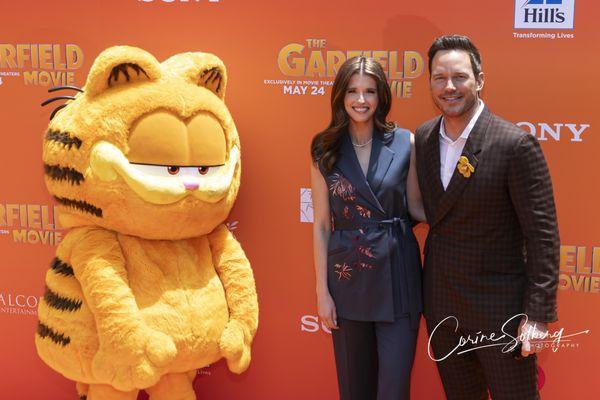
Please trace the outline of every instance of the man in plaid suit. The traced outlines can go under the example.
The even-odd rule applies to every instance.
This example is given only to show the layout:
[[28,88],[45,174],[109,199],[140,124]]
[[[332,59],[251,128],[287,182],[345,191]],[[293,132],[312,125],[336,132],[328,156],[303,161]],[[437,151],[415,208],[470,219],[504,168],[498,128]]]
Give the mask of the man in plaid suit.
[[[478,95],[484,82],[479,51],[467,37],[454,35],[437,38],[429,50],[430,94],[443,115],[425,123],[416,130],[416,152],[419,182],[430,230],[425,244],[424,289],[424,311],[430,336],[430,344],[448,399],[488,399],[488,393],[495,400],[538,399],[536,355],[544,341],[534,338],[547,331],[546,323],[556,321],[556,293],[558,278],[559,240],[551,180],[543,154],[536,138],[490,112]],[[481,347],[485,345],[509,342],[523,333],[521,348],[511,352],[500,345]],[[493,332],[504,340],[487,340]]]

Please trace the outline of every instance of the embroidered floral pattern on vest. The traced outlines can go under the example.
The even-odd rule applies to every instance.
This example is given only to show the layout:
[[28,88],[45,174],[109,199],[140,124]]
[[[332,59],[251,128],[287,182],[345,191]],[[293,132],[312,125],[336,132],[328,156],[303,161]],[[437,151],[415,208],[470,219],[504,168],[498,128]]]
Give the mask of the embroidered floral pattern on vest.
[[[329,189],[332,197],[336,197],[342,200],[344,204],[340,217],[349,221],[359,218],[368,219],[372,217],[372,211],[366,207],[356,203],[356,192],[354,187],[347,178],[337,172],[331,175]],[[361,234],[352,238],[352,247],[354,250],[354,258],[355,262],[346,262],[334,265],[334,271],[337,275],[339,280],[350,280],[353,271],[357,269],[362,270],[371,270],[375,266],[370,262],[375,258],[372,247],[364,245],[365,230],[361,228],[357,231]],[[335,219],[332,212],[331,216],[333,228]]]
[[355,206],[356,209],[363,218],[371,218],[371,211],[368,209],[357,204]]
[[355,189],[351,183],[344,177],[338,173],[334,173],[332,176],[332,182],[330,186],[331,191],[333,196],[341,197],[345,201],[354,201],[356,198]]
[[338,280],[342,280],[343,279],[348,280],[352,277],[351,272],[353,270],[348,264],[344,263],[342,264],[335,264],[334,269],[335,267],[335,273],[338,274]]

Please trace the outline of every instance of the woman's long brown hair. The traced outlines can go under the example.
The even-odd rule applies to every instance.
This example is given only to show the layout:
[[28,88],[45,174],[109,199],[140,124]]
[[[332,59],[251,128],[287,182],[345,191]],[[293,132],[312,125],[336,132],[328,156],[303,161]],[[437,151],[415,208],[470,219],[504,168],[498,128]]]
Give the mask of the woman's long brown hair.
[[332,117],[328,127],[314,136],[311,145],[311,154],[313,162],[320,163],[326,171],[330,172],[338,157],[339,150],[341,146],[343,133],[349,124],[350,120],[344,106],[344,100],[349,81],[354,74],[364,74],[373,78],[376,83],[378,99],[378,106],[374,115],[374,124],[377,131],[385,134],[394,130],[396,125],[386,120],[391,107],[391,91],[383,68],[375,59],[361,56],[348,59],[342,65],[337,73],[332,89],[331,100]]

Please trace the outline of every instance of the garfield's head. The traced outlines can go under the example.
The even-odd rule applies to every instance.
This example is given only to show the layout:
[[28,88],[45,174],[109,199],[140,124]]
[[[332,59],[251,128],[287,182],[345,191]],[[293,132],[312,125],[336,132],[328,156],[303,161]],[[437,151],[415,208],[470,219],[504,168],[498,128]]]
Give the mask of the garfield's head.
[[120,46],[107,49],[95,60],[82,92],[56,113],[51,121],[44,140],[43,156],[47,188],[61,206],[61,223],[68,227],[96,225],[122,233],[152,239],[181,239],[209,233],[226,218],[236,197],[240,178],[240,147],[237,131],[224,101],[227,80],[225,68],[221,60],[212,54],[200,53],[185,53],[176,55],[160,63],[150,54],[138,48]]

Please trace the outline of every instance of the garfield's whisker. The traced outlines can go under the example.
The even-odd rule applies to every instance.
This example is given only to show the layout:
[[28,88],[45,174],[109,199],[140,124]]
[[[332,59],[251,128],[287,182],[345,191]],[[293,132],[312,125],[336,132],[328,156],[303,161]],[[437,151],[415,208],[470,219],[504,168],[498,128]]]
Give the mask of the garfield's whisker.
[[76,86],[69,85],[65,85],[63,86],[59,86],[48,89],[49,94],[50,93],[61,90],[74,90],[82,93],[85,91],[80,88]]
[[41,103],[41,105],[42,107],[55,101],[62,100],[75,100],[75,98],[74,96],[70,96],[62,95],[63,96],[59,96],[48,99]]
[[68,104],[64,104],[60,105],[53,110],[50,116],[50,120],[52,120],[57,112],[66,107],[67,105]]

